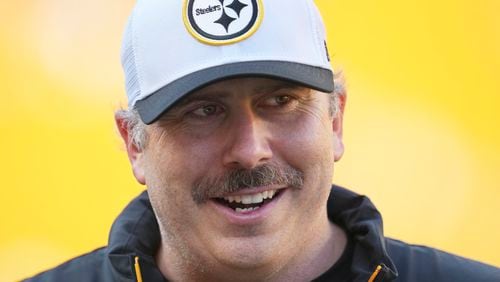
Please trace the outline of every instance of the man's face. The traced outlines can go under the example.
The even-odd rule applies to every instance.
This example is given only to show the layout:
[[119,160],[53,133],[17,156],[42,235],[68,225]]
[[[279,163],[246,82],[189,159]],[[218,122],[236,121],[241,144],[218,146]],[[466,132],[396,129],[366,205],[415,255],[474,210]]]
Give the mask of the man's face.
[[297,254],[304,248],[320,225],[326,222],[326,203],[330,188],[334,161],[342,154],[340,121],[333,119],[329,111],[329,95],[277,80],[258,78],[240,78],[215,83],[190,94],[147,129],[149,136],[147,146],[141,154],[138,171],[142,175],[150,193],[151,202],[159,222],[164,244],[186,260],[218,263],[229,267],[248,268],[270,265],[285,261]]

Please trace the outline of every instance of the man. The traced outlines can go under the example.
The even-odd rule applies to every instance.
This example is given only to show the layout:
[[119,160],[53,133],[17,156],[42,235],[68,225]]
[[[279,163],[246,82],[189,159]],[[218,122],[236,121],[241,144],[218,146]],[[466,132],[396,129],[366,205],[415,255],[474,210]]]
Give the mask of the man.
[[346,99],[341,80],[335,80],[330,65],[323,23],[312,0],[198,0],[176,1],[144,0],[137,3],[126,29],[122,57],[130,109],[116,113],[116,123],[125,143],[135,178],[148,189],[128,205],[113,225],[108,246],[73,260],[28,281],[395,281],[500,281],[500,271],[496,268],[421,246],[413,246],[383,237],[381,216],[367,198],[331,184],[334,163],[343,156],[342,117]]

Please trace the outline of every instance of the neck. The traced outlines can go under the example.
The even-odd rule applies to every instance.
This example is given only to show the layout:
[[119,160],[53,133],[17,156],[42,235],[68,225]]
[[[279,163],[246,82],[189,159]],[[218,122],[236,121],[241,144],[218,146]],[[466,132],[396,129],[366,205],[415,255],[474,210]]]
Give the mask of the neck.
[[309,234],[309,238],[304,238],[305,244],[303,249],[299,251],[282,271],[280,271],[280,275],[272,279],[274,281],[310,281],[316,278],[325,272],[337,262],[341,256],[347,244],[347,237],[344,231],[338,226],[328,220],[327,224],[322,225],[322,229],[317,229],[313,234]]
[[306,236],[301,237],[304,243],[302,248],[295,250],[295,254],[287,260],[265,268],[255,269],[234,269],[225,265],[221,265],[216,262],[208,263],[207,260],[198,260],[179,250],[172,249],[167,242],[163,240],[156,256],[157,265],[164,276],[171,281],[291,281],[310,281],[324,273],[337,262],[343,252],[347,242],[347,238],[345,232],[339,227],[326,219],[326,223],[323,221],[317,224],[319,228],[313,228],[314,233],[301,234]]

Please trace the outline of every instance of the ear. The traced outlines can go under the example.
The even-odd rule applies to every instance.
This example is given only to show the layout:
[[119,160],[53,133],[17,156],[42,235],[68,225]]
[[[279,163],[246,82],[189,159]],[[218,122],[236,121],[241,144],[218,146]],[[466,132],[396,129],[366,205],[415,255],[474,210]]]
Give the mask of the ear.
[[122,117],[115,113],[115,119],[116,125],[125,144],[128,156],[130,162],[132,167],[133,173],[136,179],[140,184],[145,185],[144,166],[143,162],[144,156],[144,152],[136,146],[132,140],[131,135],[128,128],[127,121]]
[[343,136],[343,122],[344,110],[347,96],[344,90],[339,96],[339,110],[337,114],[333,117],[332,126],[333,134],[333,138],[334,158],[335,162],[339,161],[343,155],[344,151]]

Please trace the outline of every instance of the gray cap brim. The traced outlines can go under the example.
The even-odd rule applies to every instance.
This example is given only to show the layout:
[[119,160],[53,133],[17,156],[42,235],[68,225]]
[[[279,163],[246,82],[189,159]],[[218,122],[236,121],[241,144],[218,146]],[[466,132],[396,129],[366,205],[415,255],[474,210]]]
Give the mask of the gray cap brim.
[[155,122],[158,118],[178,101],[188,94],[200,88],[212,83],[230,78],[243,77],[259,77],[274,78],[288,81],[303,85],[322,92],[331,93],[334,89],[333,73],[331,70],[298,63],[279,61],[253,61],[245,62],[233,63],[209,68],[198,71],[185,76],[172,82],[145,98],[136,102],[135,107],[144,123],[149,124]]

